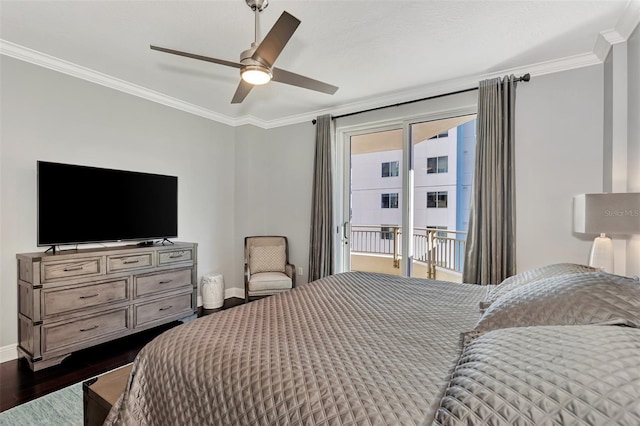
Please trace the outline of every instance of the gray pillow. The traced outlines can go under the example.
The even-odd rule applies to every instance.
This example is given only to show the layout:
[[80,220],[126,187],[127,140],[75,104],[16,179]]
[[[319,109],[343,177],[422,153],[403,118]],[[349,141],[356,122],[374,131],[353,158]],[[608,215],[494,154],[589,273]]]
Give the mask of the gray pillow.
[[495,330],[481,336],[465,347],[452,373],[442,398],[429,413],[424,424],[443,425],[545,425],[580,424],[603,425],[619,424],[640,425],[640,369],[637,364],[640,357],[640,330],[626,327],[589,325],[585,326],[558,326],[515,328]]
[[614,324],[622,324],[634,327],[640,327],[640,282],[636,279],[614,275],[602,272],[593,272],[552,277],[522,285],[501,296],[484,312],[475,328],[478,333],[501,328],[546,325]]
[[489,291],[485,300],[480,302],[480,307],[481,311],[485,310],[497,299],[508,292],[525,284],[542,279],[547,278],[572,274],[583,272],[596,272],[599,270],[590,266],[568,263],[559,263],[535,268],[515,275],[507,278],[498,285]]

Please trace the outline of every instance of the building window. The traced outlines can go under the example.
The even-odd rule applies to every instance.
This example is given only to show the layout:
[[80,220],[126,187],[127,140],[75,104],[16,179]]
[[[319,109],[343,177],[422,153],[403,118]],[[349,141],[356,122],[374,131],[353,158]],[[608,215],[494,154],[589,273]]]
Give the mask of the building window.
[[447,208],[448,202],[448,191],[441,191],[439,192],[427,192],[427,208]]
[[[447,226],[427,226],[428,229],[447,230]],[[438,231],[437,233],[436,231],[436,236],[442,238],[446,238],[447,236],[447,232],[442,232]]]
[[448,130],[443,132],[442,132],[428,139],[431,139],[429,140],[443,138],[445,137],[448,137]]
[[398,208],[398,193],[389,193],[385,194],[381,194],[381,208]]
[[381,239],[384,240],[394,240],[394,227],[388,227],[390,226],[384,227],[385,226],[381,227]]
[[441,156],[439,157],[431,157],[427,158],[427,174],[436,173],[448,173],[448,156]]
[[382,163],[382,171],[381,176],[384,177],[395,177],[399,176],[399,161],[394,161],[392,162],[386,162]]

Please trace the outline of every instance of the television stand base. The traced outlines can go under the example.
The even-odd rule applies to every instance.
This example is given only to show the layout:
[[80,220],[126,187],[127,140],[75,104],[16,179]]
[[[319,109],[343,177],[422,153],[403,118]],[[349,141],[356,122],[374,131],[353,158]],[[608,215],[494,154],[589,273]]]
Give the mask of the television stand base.
[[52,254],[56,254],[56,245],[53,245],[49,247],[44,253],[49,253],[47,252],[52,251]]
[[163,240],[161,242],[162,245],[166,245],[164,244],[167,243],[173,245],[174,243],[167,238],[163,238]]

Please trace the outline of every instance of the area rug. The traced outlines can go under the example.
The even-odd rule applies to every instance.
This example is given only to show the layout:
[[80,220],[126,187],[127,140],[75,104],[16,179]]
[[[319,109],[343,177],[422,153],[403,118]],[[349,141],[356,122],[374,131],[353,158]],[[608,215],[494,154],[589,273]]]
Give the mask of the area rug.
[[32,425],[71,426],[83,426],[83,406],[82,383],[80,382],[51,393],[26,403],[22,404],[0,413],[0,426]]

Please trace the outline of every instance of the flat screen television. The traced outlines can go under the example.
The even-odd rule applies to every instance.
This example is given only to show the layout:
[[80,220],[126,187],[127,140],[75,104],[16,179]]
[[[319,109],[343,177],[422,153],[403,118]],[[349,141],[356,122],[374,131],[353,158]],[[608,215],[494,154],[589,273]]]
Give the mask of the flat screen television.
[[145,241],[177,237],[178,199],[178,177],[172,176],[83,166],[41,161],[37,161],[37,245],[42,246],[52,246],[70,244],[122,241]]

